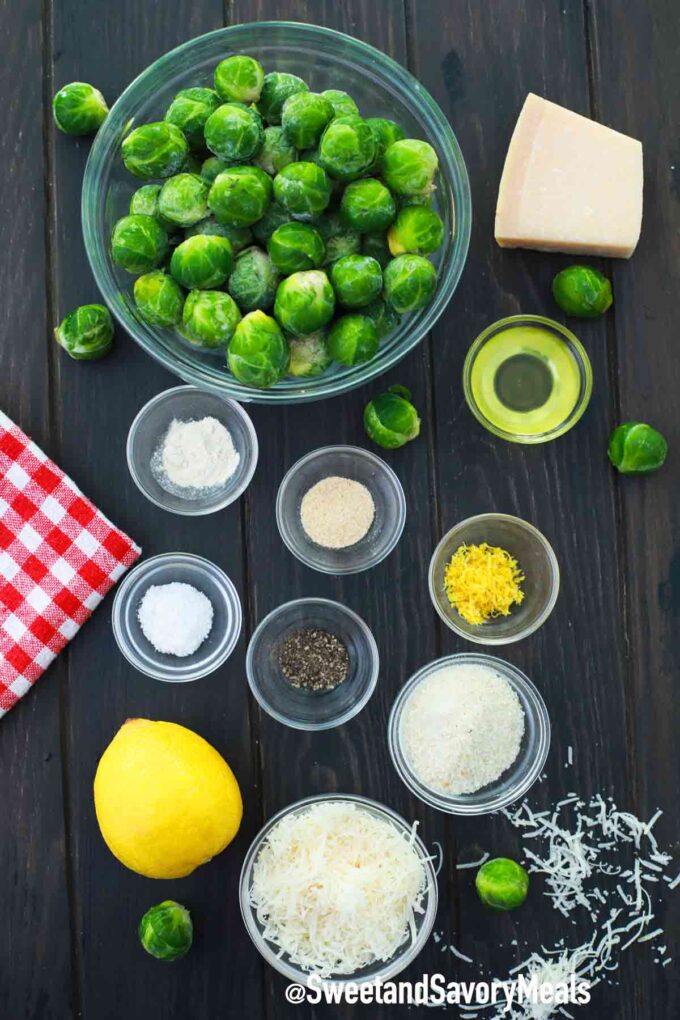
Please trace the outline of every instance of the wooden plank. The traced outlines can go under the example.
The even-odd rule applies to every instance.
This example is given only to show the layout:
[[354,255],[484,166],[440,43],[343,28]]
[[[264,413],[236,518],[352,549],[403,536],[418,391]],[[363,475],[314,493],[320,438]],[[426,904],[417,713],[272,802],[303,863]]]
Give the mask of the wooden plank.
[[[0,1013],[2,1017],[69,1016],[72,990],[60,751],[60,696],[64,664],[56,664],[29,694],[0,723],[0,766],[3,820],[0,829],[3,922],[0,933]],[[0,155],[6,180],[0,198],[0,226],[3,255],[0,265],[0,284],[3,295],[3,336],[0,345],[0,407],[51,453],[55,453],[51,433],[49,355],[52,346],[45,251],[45,168],[47,155],[43,145],[43,32],[40,2],[28,0],[25,4],[0,6],[0,43],[4,55],[0,72],[5,122],[0,142]]]

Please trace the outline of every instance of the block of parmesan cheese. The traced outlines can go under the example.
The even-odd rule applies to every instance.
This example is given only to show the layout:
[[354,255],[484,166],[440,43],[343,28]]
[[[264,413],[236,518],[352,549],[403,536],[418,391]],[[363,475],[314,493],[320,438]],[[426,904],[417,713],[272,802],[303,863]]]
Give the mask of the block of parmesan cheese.
[[518,247],[561,252],[629,258],[635,249],[640,234],[642,218],[643,166],[641,142],[530,93],[527,97],[514,130],[503,169],[496,212],[495,237],[501,247],[514,248]]

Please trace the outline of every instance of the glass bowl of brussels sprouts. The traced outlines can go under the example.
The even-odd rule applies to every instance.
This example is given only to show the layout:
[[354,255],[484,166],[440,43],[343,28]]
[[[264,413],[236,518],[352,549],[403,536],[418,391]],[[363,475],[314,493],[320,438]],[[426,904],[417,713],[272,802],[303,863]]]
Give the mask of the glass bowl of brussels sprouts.
[[273,22],[232,26],[192,40],[158,59],[121,94],[96,136],[85,173],[81,208],[86,249],[102,297],[123,326],[146,351],[187,382],[246,402],[285,403],[311,401],[348,391],[385,372],[421,341],[445,309],[457,285],[467,255],[471,218],[470,191],[463,156],[445,115],[419,82],[389,57],[357,39],[314,25]]

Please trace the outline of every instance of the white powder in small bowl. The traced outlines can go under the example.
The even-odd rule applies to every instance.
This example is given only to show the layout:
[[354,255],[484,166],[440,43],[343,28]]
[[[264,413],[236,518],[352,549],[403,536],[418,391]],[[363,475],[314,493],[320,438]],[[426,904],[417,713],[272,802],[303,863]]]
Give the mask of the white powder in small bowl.
[[172,582],[164,585],[151,586],[145,591],[138,608],[138,618],[143,634],[158,652],[183,657],[194,654],[207,638],[212,628],[214,611],[212,604],[206,595],[191,585],[181,582]]
[[158,482],[169,492],[191,498],[195,495],[201,495],[205,490],[218,488],[226,484],[238,468],[240,456],[234,445],[230,432],[217,418],[207,416],[199,420],[173,420],[152,459],[151,469]]

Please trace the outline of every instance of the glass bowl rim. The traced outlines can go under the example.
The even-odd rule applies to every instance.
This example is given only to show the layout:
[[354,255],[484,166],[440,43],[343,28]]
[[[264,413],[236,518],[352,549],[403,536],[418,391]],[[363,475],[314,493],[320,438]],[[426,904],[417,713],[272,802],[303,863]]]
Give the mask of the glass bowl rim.
[[[289,552],[305,565],[319,572],[334,575],[346,575],[360,573],[373,568],[385,559],[396,547],[402,536],[406,521],[407,508],[405,494],[399,478],[389,464],[376,454],[362,447],[344,444],[336,444],[317,448],[304,455],[294,462],[284,475],[278,488],[275,506],[275,513],[277,525],[281,539]],[[346,565],[325,566],[312,556],[308,556],[290,543],[285,524],[285,516],[283,510],[283,502],[292,480],[301,468],[318,457],[338,454],[344,453],[354,457],[359,456],[369,461],[388,478],[395,492],[396,498],[396,521],[391,538],[379,555],[364,565],[355,566],[350,563]]]
[[[468,408],[480,424],[492,434],[507,441],[525,445],[535,445],[550,441],[563,435],[571,429],[581,418],[588,406],[592,395],[593,381],[592,365],[586,349],[576,335],[566,326],[546,316],[531,314],[516,314],[499,319],[489,325],[474,339],[467,352],[463,368],[463,391]],[[511,433],[493,424],[483,413],[475,400],[471,385],[472,370],[479,351],[490,338],[504,327],[523,324],[546,326],[569,345],[574,361],[578,368],[582,391],[577,402],[572,409],[566,419],[549,431],[533,435]]]
[[[81,195],[81,218],[84,243],[89,264],[100,294],[120,324],[144,351],[184,381],[245,402],[274,404],[307,403],[348,392],[385,373],[417,346],[437,322],[455,292],[466,263],[471,234],[472,208],[469,178],[460,145],[447,117],[429,92],[410,71],[387,54],[368,43],[337,30],[302,22],[281,20],[243,23],[215,29],[187,41],[161,55],[130,82],[112,105],[107,119],[95,138],[86,164]],[[380,67],[408,93],[418,97],[420,111],[426,121],[428,138],[440,148],[451,189],[456,183],[455,232],[451,240],[449,263],[433,301],[424,311],[421,321],[406,333],[400,346],[386,355],[377,365],[374,358],[351,372],[306,391],[259,390],[243,386],[227,375],[219,384],[201,363],[178,362],[177,355],[160,349],[128,321],[116,298],[118,289],[110,278],[106,245],[97,228],[99,177],[108,160],[111,133],[118,130],[116,123],[120,112],[147,78],[162,72],[185,53],[211,39],[236,39],[249,32],[263,33],[273,29],[294,32],[303,40],[323,37],[332,42],[342,41],[345,48],[363,56],[367,64]],[[128,119],[120,115],[122,129]]]
[[[243,619],[241,600],[231,579],[221,567],[206,558],[195,554],[180,551],[161,553],[139,562],[123,577],[116,591],[112,607],[111,624],[117,647],[126,660],[139,672],[153,679],[172,684],[188,683],[211,675],[225,663],[232,653],[241,634]],[[153,669],[141,663],[132,651],[128,638],[128,631],[123,625],[122,607],[134,582],[162,561],[176,561],[196,567],[204,575],[211,575],[220,589],[225,602],[230,601],[233,614],[233,628],[225,633],[223,648],[216,660],[205,669],[205,661],[196,663],[191,672],[180,677],[169,677],[162,668]]]
[[[253,696],[264,711],[278,722],[293,729],[310,732],[321,731],[335,728],[349,721],[360,713],[373,695],[378,681],[380,666],[380,657],[378,647],[373,634],[364,619],[349,607],[334,600],[321,597],[310,596],[297,598],[281,604],[269,612],[257,625],[248,643],[245,664],[248,683]],[[349,617],[366,638],[370,650],[371,672],[367,687],[360,699],[336,718],[323,722],[301,722],[275,710],[263,696],[255,678],[253,666],[254,651],[267,625],[287,610],[300,605],[319,605],[321,604],[340,611],[344,616]]]
[[[479,652],[453,653],[436,659],[421,667],[409,678],[398,693],[392,706],[388,721],[388,747],[394,768],[404,784],[417,798],[430,806],[448,814],[464,816],[476,816],[494,813],[525,796],[539,778],[548,756],[551,739],[551,726],[546,704],[538,688],[518,666],[497,657]],[[527,702],[531,705],[538,738],[537,754],[524,774],[506,791],[478,804],[469,803],[467,799],[478,794],[461,795],[449,797],[430,788],[419,782],[408,766],[400,741],[400,718],[409,696],[424,679],[449,664],[470,662],[487,665],[499,672],[513,687],[521,690]],[[512,771],[514,764],[506,771]]]
[[[560,570],[558,560],[550,542],[536,526],[515,515],[493,512],[488,512],[467,517],[456,524],[445,533],[437,544],[431,556],[428,568],[428,588],[431,601],[438,615],[449,628],[462,638],[475,644],[490,646],[499,646],[512,644],[529,636],[538,630],[550,616],[556,604],[560,588]],[[456,624],[455,620],[444,613],[436,597],[434,576],[436,559],[441,551],[455,533],[471,524],[485,521],[508,521],[518,525],[537,540],[546,555],[551,579],[550,595],[543,609],[534,621],[516,634],[495,636],[488,632],[483,636],[472,635]]]
[[[161,509],[179,516],[206,516],[224,509],[239,499],[250,485],[258,464],[259,454],[259,445],[256,431],[250,416],[236,399],[192,384],[183,383],[164,390],[151,397],[140,409],[135,416],[129,428],[126,443],[126,457],[128,469],[134,483],[147,500]],[[165,399],[185,391],[193,391],[194,395],[207,395],[221,399],[243,423],[247,437],[248,466],[241,483],[214,505],[202,507],[183,509],[169,506],[156,498],[145,488],[138,471],[132,452],[134,439],[145,415]]]
[[253,839],[245,855],[239,879],[239,899],[242,919],[251,940],[264,959],[276,970],[290,980],[306,985],[311,974],[277,956],[274,946],[265,940],[257,928],[249,898],[250,877],[254,863],[267,835],[278,821],[287,816],[319,802],[336,801],[354,803],[389,821],[404,835],[413,834],[413,843],[417,850],[427,878],[427,886],[424,895],[426,905],[421,927],[413,941],[409,944],[405,943],[390,960],[382,964],[382,971],[363,980],[350,975],[326,978],[323,983],[336,985],[373,983],[379,978],[384,981],[393,978],[410,964],[419,954],[430,937],[435,922],[438,905],[438,883],[432,857],[417,829],[417,823],[410,824],[397,812],[389,806],[359,794],[327,793],[305,797],[277,811],[260,829]]

